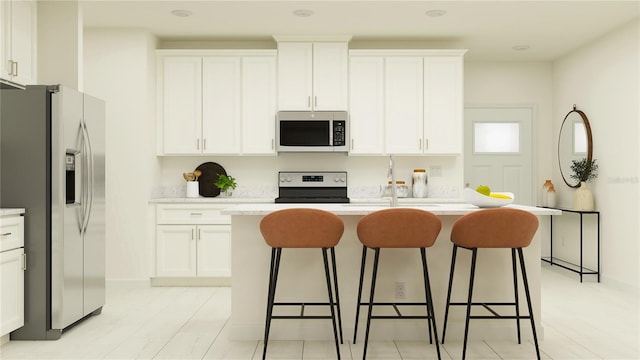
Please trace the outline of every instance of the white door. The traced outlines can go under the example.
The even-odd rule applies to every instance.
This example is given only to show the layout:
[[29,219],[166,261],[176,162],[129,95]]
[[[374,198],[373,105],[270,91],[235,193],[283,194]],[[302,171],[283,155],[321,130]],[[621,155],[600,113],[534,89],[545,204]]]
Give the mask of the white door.
[[466,107],[465,112],[465,183],[470,187],[474,188],[480,185],[487,185],[495,192],[504,191],[513,192],[515,196],[514,203],[525,205],[535,205],[532,188],[532,131],[533,111],[532,107]]

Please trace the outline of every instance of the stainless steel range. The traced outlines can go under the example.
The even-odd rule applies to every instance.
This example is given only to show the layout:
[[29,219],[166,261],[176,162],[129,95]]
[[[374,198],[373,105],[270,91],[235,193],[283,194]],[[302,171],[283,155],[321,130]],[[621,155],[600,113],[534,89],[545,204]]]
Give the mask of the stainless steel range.
[[350,201],[347,195],[347,173],[344,171],[299,172],[291,171],[282,171],[278,173],[279,189],[279,197],[275,199],[275,203],[349,203]]

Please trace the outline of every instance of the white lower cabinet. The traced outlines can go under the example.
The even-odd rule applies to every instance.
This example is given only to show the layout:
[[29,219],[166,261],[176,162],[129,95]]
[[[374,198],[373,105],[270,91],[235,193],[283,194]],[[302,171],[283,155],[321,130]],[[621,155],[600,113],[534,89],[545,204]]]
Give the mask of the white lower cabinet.
[[[156,208],[156,253],[155,283],[163,281],[157,279],[170,278],[184,278],[183,284],[188,284],[188,279],[216,278],[230,280],[231,274],[231,233],[230,216],[222,215],[221,210],[229,205],[205,204],[201,205],[187,204],[159,204]],[[210,284],[224,285],[224,283],[216,282]],[[181,284],[173,280],[172,284]]]
[[21,216],[4,216],[0,218],[0,336],[4,336],[24,325],[24,274],[26,262],[24,254],[24,218]]

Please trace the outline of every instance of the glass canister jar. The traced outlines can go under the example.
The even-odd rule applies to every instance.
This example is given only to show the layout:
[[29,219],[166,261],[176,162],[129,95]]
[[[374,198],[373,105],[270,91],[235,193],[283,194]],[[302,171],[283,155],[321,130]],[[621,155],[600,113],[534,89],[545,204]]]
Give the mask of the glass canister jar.
[[[397,198],[404,198],[408,197],[409,193],[409,191],[408,187],[405,182],[406,181],[401,180],[397,180],[396,183]],[[392,185],[391,181],[387,181],[389,182],[383,190],[382,196],[392,196]]]
[[414,198],[427,198],[427,177],[425,169],[414,169],[412,179],[412,193]]

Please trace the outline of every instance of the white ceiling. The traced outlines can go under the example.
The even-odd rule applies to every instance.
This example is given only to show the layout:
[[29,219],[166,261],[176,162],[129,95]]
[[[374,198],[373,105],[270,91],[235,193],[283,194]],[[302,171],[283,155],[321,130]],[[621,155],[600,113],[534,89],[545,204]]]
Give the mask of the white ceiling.
[[[545,61],[556,59],[639,17],[640,13],[640,2],[636,0],[626,1],[370,1],[245,1],[241,0],[229,1],[212,0],[190,1],[142,0],[133,1],[90,0],[82,2],[85,27],[145,28],[163,40],[194,40],[198,41],[235,40],[272,41],[272,35],[351,35],[353,46],[367,47],[374,40],[393,41],[401,47],[464,48],[469,50],[465,57],[474,60]],[[298,9],[307,9],[315,12],[312,16],[304,18],[294,16],[292,12]],[[189,17],[176,17],[169,12],[175,9],[185,9],[194,13]],[[446,15],[439,17],[428,17],[424,12],[434,9],[446,10]],[[527,51],[514,51],[512,46],[529,45]]]

